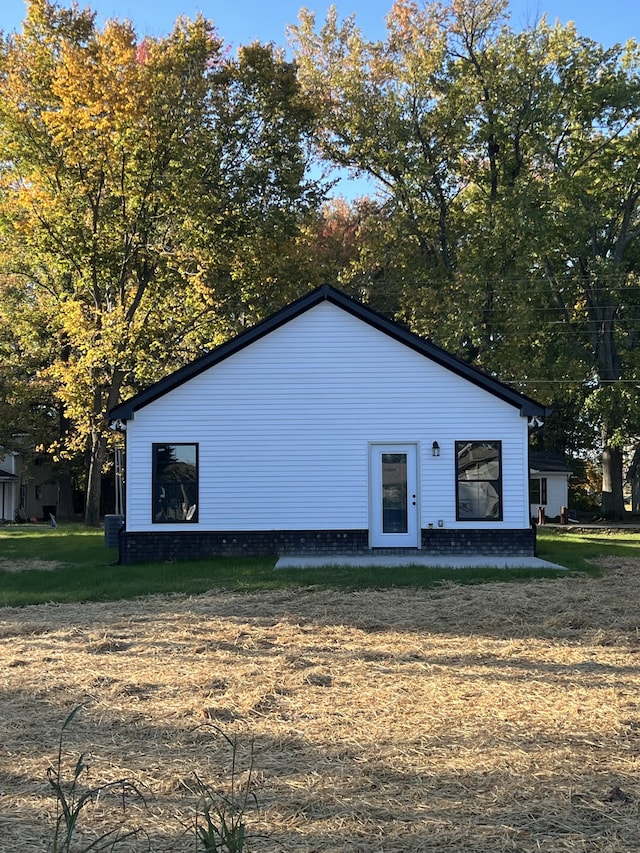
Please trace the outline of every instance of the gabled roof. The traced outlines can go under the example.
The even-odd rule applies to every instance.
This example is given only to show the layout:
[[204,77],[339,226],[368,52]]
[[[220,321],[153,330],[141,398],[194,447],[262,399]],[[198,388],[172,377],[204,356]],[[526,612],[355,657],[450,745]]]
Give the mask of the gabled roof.
[[530,470],[540,472],[553,472],[570,474],[571,470],[568,466],[565,458],[563,454],[557,451],[531,451],[529,457]]
[[329,285],[323,285],[300,298],[253,327],[171,374],[110,411],[107,417],[113,421],[126,421],[132,418],[135,412],[186,382],[323,302],[329,302],[461,377],[519,409],[522,416],[544,416],[548,409],[533,400],[519,393],[480,370],[471,366],[430,342]]

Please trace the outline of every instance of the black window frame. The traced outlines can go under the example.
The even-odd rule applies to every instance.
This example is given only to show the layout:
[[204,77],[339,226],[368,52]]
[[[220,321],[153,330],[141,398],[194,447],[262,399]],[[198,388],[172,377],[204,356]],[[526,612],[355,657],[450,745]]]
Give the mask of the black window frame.
[[[151,513],[152,524],[194,524],[198,522],[199,516],[199,442],[153,442],[152,447],[152,480]],[[160,448],[176,448],[179,447],[193,447],[195,451],[195,479],[162,479],[158,477],[157,455]],[[183,490],[188,487],[193,493],[193,503],[184,502],[187,506],[187,510],[181,510],[185,517],[172,517],[165,512],[163,517],[159,517],[162,512],[160,489],[173,489],[180,486]],[[177,500],[177,496],[166,500]]]
[[[529,504],[542,506],[548,504],[547,493],[547,477],[538,476],[530,477],[529,492]],[[539,483],[538,488],[539,499],[533,500],[532,487],[535,482]]]
[[[470,522],[503,522],[503,477],[502,440],[456,440],[455,445],[455,469],[456,491],[456,520],[463,523]],[[499,510],[497,515],[471,516],[460,512],[460,482],[464,483],[475,482],[493,483],[498,495]],[[461,478],[459,468],[460,452],[469,446],[492,446],[497,450],[498,468],[498,479],[489,479],[485,477],[473,478]]]

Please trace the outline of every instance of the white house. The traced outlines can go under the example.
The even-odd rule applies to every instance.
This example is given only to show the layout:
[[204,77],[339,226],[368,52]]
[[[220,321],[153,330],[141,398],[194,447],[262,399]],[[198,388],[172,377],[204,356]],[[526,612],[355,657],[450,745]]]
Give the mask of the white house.
[[528,419],[544,417],[545,408],[329,286],[323,286],[109,412],[112,425],[126,432],[125,498],[126,524],[120,538],[121,562],[219,554],[362,553],[372,549],[421,549],[428,552],[534,554],[535,540],[529,518]]
[[13,454],[0,455],[0,521],[14,521],[19,503],[19,479],[16,473],[16,461]]
[[571,472],[561,454],[548,451],[539,451],[530,453],[530,507],[531,517],[537,519],[540,506],[544,511],[544,516],[548,519],[560,518],[563,507],[568,509],[568,488]]

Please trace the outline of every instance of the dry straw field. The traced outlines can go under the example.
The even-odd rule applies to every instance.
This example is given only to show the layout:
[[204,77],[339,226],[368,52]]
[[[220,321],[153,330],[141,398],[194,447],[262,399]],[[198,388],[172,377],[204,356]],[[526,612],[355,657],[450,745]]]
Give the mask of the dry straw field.
[[127,778],[143,789],[146,801],[132,799],[123,813],[118,797],[104,796],[86,809],[77,842],[83,850],[96,832],[118,825],[144,830],[116,850],[194,851],[195,775],[222,793],[229,790],[230,747],[217,729],[237,739],[242,784],[253,755],[253,800],[247,811],[248,849],[255,851],[382,853],[420,851],[637,853],[640,848],[640,639],[639,627],[640,560],[614,560],[600,578],[576,576],[555,580],[404,591],[330,592],[309,589],[259,594],[213,593],[195,597],[173,596],[106,604],[56,605],[0,610],[2,681],[0,693],[0,850],[15,853],[46,850],[56,809],[45,771],[55,760],[60,729],[67,714],[82,702],[84,706],[67,729],[63,753],[65,772],[70,776],[79,753],[88,752],[87,785]]

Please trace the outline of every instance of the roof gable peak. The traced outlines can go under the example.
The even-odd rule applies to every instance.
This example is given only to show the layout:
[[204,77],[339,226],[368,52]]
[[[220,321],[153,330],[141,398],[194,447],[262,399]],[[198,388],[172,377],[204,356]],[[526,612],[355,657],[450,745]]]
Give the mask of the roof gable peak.
[[107,417],[113,421],[126,421],[132,418],[135,412],[167,393],[310,310],[323,302],[329,302],[472,383],[519,409],[522,416],[543,416],[547,410],[543,406],[437,346],[427,339],[419,336],[400,323],[377,312],[367,305],[328,284],[323,284],[258,323],[254,326],[184,366],[110,411]]

